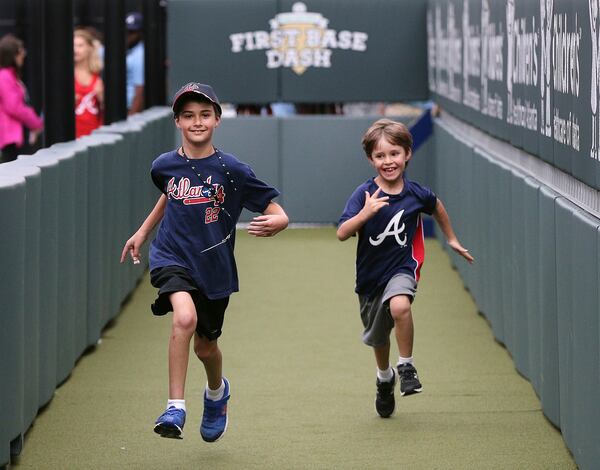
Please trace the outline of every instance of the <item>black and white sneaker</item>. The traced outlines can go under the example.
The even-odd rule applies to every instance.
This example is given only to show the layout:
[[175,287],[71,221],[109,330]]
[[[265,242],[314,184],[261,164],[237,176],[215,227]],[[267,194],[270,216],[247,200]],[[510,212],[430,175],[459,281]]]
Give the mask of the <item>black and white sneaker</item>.
[[409,363],[399,364],[397,368],[400,381],[400,390],[402,396],[417,393],[422,391],[422,385],[419,380],[417,372],[413,365]]
[[396,382],[396,373],[392,368],[393,378],[389,381],[381,381],[378,377],[376,382],[377,390],[375,404],[376,410],[380,417],[387,418],[393,414],[395,407],[394,389]]

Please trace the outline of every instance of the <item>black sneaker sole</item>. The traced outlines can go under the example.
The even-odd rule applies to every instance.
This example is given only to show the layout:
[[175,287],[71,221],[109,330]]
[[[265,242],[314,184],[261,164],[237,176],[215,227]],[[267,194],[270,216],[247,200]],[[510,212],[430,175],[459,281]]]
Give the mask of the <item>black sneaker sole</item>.
[[178,427],[173,425],[157,424],[154,428],[154,432],[165,438],[179,439],[183,439],[183,434],[182,430]]

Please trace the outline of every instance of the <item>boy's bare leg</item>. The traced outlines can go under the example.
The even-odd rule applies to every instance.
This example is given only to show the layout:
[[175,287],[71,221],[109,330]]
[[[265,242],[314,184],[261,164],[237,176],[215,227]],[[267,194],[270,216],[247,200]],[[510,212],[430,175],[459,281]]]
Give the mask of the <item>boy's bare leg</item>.
[[201,337],[196,334],[194,336],[194,350],[197,356],[203,363],[206,372],[208,385],[211,390],[216,390],[221,386],[222,380],[222,354],[218,346],[218,340],[209,341],[206,337]]
[[[414,331],[410,300],[410,297],[403,295],[399,295],[390,299],[390,308],[392,317],[395,323],[395,334],[398,345],[399,353],[401,358],[412,358]],[[412,363],[398,364],[398,373],[400,377],[400,387],[401,395],[408,395],[422,391],[422,385],[418,377],[417,372]]]
[[408,296],[404,295],[398,295],[390,298],[390,311],[395,324],[395,335],[398,346],[400,356],[408,358],[412,356],[414,336],[414,328],[410,300]]
[[374,349],[375,357],[378,369],[382,371],[388,370],[389,366],[390,342],[386,345],[372,348]]
[[173,307],[173,311],[172,330],[169,343],[169,399],[184,399],[185,384],[189,359],[189,346],[191,338],[194,334],[197,321],[197,317],[194,302],[188,292],[176,292],[170,295],[170,300]]

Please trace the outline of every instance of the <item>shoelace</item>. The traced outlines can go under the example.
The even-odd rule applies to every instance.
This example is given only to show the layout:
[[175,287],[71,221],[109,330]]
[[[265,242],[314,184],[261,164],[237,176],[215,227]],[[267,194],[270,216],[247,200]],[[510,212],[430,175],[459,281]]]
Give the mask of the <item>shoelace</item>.
[[399,370],[399,374],[404,381],[408,380],[412,380],[416,379],[417,375],[416,370],[413,368],[402,368],[402,370]]
[[171,417],[180,416],[180,414],[184,412],[183,410],[175,408],[176,407],[170,407],[165,411],[164,415],[170,416]]

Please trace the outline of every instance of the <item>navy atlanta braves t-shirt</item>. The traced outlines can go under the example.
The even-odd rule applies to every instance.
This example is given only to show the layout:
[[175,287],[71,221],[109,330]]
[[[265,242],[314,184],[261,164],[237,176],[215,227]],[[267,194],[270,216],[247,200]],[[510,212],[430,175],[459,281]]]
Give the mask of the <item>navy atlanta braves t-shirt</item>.
[[167,197],[167,204],[162,221],[150,249],[150,269],[168,266],[180,266],[186,268],[202,292],[210,299],[223,298],[238,290],[238,277],[234,255],[235,227],[243,207],[254,212],[263,212],[271,201],[280,194],[277,190],[258,179],[251,168],[231,155],[218,151],[206,158],[189,160],[174,150],[158,157],[152,164],[151,175],[153,182]]
[[[381,191],[378,197],[389,196],[389,205],[382,208],[359,230],[356,263],[356,292],[360,295],[372,296],[385,286],[394,275],[402,273],[412,276],[415,280],[419,280],[420,268],[424,260],[424,240],[421,213],[432,214],[436,205],[437,197],[430,189],[404,178],[404,187],[401,193],[396,195],[389,195]],[[339,220],[339,224],[357,215],[364,206],[366,190],[372,195],[378,187],[373,178],[360,185],[351,195]]]

